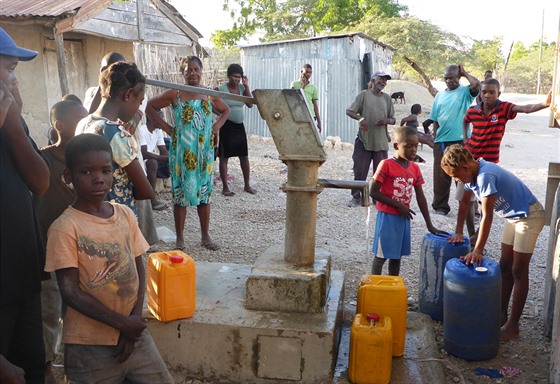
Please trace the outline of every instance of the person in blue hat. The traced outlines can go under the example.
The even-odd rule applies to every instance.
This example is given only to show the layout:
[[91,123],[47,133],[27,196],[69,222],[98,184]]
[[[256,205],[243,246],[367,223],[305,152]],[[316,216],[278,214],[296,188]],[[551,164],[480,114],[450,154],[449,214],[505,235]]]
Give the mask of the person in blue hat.
[[29,61],[37,56],[37,52],[17,46],[4,29],[0,28],[0,238],[0,323],[0,383],[44,383],[45,365],[45,352],[43,342],[40,294],[44,263],[44,246],[39,238],[35,211],[30,191],[40,196],[49,188],[49,172],[48,167],[31,137],[21,115],[21,98],[19,94],[19,83],[14,71],[20,61]]

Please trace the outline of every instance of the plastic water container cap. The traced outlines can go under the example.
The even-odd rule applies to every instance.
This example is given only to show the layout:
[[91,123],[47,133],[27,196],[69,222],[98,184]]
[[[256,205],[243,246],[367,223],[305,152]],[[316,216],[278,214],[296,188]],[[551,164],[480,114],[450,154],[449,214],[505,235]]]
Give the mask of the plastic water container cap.
[[370,283],[371,283],[371,279],[369,275],[365,275],[360,278],[360,281],[365,284]]
[[486,267],[477,267],[475,268],[476,272],[480,273],[484,273],[488,272],[488,268]]
[[366,315],[366,319],[369,321],[379,322],[380,320],[380,316],[377,314],[373,313],[369,313],[367,314]]
[[184,261],[184,257],[180,255],[173,254],[169,256],[169,261],[172,263],[182,263]]

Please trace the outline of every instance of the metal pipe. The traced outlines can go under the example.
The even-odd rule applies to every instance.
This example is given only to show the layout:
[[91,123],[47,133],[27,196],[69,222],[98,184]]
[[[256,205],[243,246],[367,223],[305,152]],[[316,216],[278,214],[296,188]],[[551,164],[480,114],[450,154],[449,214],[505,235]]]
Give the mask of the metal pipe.
[[351,180],[338,180],[322,179],[318,179],[317,182],[320,186],[324,188],[347,189],[362,189],[362,198],[361,205],[365,207],[369,206],[369,181]]
[[306,266],[313,265],[315,254],[317,205],[318,191],[316,182],[320,161],[301,161],[286,161],[288,168],[288,179],[286,184],[283,189],[286,191],[286,219],[284,260],[292,265],[301,266]]
[[249,103],[258,104],[255,98],[218,91],[208,88],[188,86],[189,85],[173,83],[164,81],[151,79],[146,79],[146,84],[160,87],[180,90],[188,92],[218,97],[224,99],[229,99]]

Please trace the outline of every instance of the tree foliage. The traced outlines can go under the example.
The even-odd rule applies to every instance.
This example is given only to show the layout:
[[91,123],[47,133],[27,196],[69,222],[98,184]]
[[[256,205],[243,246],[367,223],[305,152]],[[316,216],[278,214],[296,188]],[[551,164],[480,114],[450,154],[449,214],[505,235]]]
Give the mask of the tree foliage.
[[513,62],[520,59],[525,56],[529,53],[529,51],[524,45],[522,42],[517,42],[513,45],[513,49],[511,54],[510,59]]
[[489,40],[474,40],[470,49],[469,59],[465,63],[466,66],[471,74],[480,79],[484,79],[484,73],[488,70],[492,70],[494,77],[499,76],[503,67],[505,62],[501,48],[502,44],[502,37],[499,36]]
[[[539,41],[526,48],[522,43],[515,43],[505,75],[501,36],[486,40],[466,39],[444,30],[434,24],[406,14],[408,7],[399,5],[398,0],[224,0],[224,9],[230,11],[234,24],[232,28],[218,31],[210,37],[217,48],[229,47],[255,34],[262,35],[261,41],[269,41],[302,38],[335,33],[360,31],[396,49],[393,58],[393,76],[423,82],[433,96],[438,91],[431,85],[431,79],[441,78],[445,67],[451,64],[463,64],[469,73],[482,80],[485,70],[492,70],[497,78],[506,86],[520,92],[536,92]],[[542,89],[549,87],[552,80],[554,44],[543,44],[543,52],[541,81]]]
[[430,79],[441,77],[446,66],[453,63],[464,63],[470,52],[458,36],[443,30],[435,24],[410,16],[396,18],[370,17],[365,19],[351,29],[359,30],[397,49],[393,57],[393,71],[401,77],[406,77],[412,80],[419,78],[433,95],[437,92],[431,84]]
[[527,48],[521,43],[516,43],[513,50],[507,70],[501,79],[505,89],[509,92],[532,93],[537,93],[538,76],[539,62],[540,60],[541,80],[541,88],[538,93],[546,93],[551,88],[554,68],[554,55],[556,46],[555,43],[543,43],[542,57],[539,61],[540,52],[540,41],[537,41]]
[[394,17],[407,10],[406,6],[399,5],[396,0],[224,0],[224,10],[229,11],[234,21],[234,25],[229,30],[219,30],[212,34],[211,40],[216,47],[228,47],[236,44],[240,41],[255,34],[262,34],[261,42],[282,39],[301,38],[336,32],[367,17]]

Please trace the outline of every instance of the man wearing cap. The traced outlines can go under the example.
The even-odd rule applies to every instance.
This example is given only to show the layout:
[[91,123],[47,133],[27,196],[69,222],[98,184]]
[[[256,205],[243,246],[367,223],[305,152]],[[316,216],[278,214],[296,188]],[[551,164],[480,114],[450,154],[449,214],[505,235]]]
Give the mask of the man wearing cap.
[[[443,153],[448,146],[455,144],[463,144],[463,119],[467,110],[479,93],[480,85],[479,80],[467,73],[461,65],[449,65],[444,72],[444,79],[447,87],[444,91],[436,93],[429,119],[434,122],[434,143],[433,154],[434,158],[433,171],[433,188],[434,194],[432,207],[437,214],[446,215],[450,212],[449,200],[451,181],[451,177],[444,172],[440,165]],[[459,79],[463,76],[468,80],[469,85],[460,85]]]
[[43,342],[40,294],[44,263],[44,247],[41,243],[30,191],[39,195],[45,193],[49,185],[49,170],[23,123],[17,78],[14,71],[19,61],[29,61],[36,57],[37,52],[18,47],[10,36],[0,27],[0,98],[0,189],[0,276],[0,383],[44,383],[45,361],[45,354]]
[[[353,162],[354,180],[366,180],[372,160],[374,172],[381,160],[388,158],[388,143],[390,139],[387,128],[388,124],[395,124],[394,107],[390,97],[387,93],[382,92],[391,76],[384,72],[378,71],[373,74],[371,81],[372,86],[360,92],[346,111],[347,116],[359,121],[359,131],[354,145]],[[347,204],[351,207],[360,205],[362,190],[358,189],[352,189],[352,200]]]

